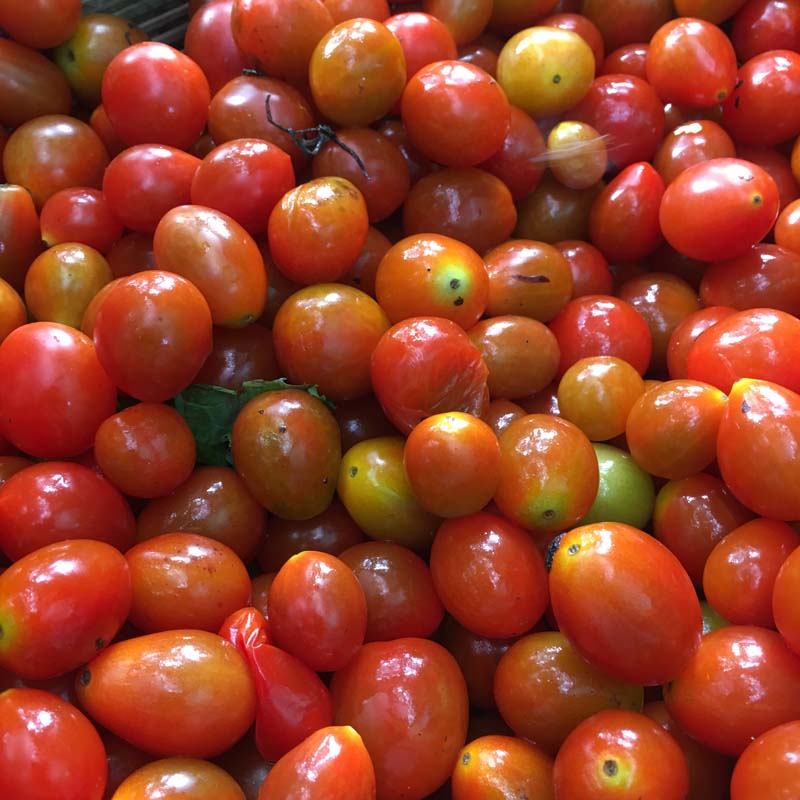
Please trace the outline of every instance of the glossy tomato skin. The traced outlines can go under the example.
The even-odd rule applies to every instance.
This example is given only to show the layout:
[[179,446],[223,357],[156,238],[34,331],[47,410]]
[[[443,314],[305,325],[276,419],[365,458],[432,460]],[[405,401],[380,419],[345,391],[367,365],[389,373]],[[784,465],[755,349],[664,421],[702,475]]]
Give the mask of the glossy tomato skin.
[[800,584],[800,550],[796,549],[785,559],[775,579],[772,595],[772,611],[775,625],[790,648],[796,653],[800,654],[800,615],[795,601],[797,588]]
[[794,449],[800,439],[800,395],[781,386],[767,381],[743,379],[736,382],[731,389],[727,406],[722,416],[717,440],[717,460],[722,477],[740,501],[758,514],[775,519],[796,520],[800,515],[800,501],[796,489],[800,467],[794,456]]
[[763,146],[772,146],[789,139],[800,131],[800,112],[797,101],[800,96],[800,54],[791,50],[777,49],[756,55],[739,68],[736,87],[723,103],[723,125],[737,144]]
[[581,654],[591,663],[618,678],[643,685],[655,685],[671,679],[680,673],[699,646],[702,623],[699,603],[689,576],[675,556],[656,540],[636,528],[620,523],[597,523],[572,529],[560,542],[550,573],[550,590],[553,613],[561,631],[567,635]]
[[274,797],[280,797],[286,800],[372,800],[376,797],[376,780],[375,771],[368,752],[361,737],[355,729],[348,725],[324,727],[315,732],[284,756],[272,767],[258,795],[259,800],[268,800]]
[[7,480],[0,495],[0,549],[14,561],[46,545],[69,539],[83,538],[106,542],[121,551],[127,550],[135,541],[135,520],[128,502],[112,484],[92,469],[77,463],[48,461],[26,467]]
[[613,798],[617,800],[683,800],[689,788],[689,774],[683,754],[673,738],[659,725],[642,714],[625,710],[608,710],[599,712],[578,725],[568,736],[557,755],[554,764],[554,782],[558,798],[569,800],[590,797],[602,800]]
[[526,633],[538,622],[545,610],[548,599],[547,578],[543,559],[530,535],[521,527],[498,515],[481,512],[443,522],[434,539],[430,557],[431,573],[436,591],[448,612],[466,628],[479,635],[492,638],[508,638]]
[[67,800],[103,800],[108,772],[105,748],[94,726],[77,708],[47,691],[27,688],[13,688],[0,694],[0,722],[2,726],[4,746],[0,755],[0,792],[7,798],[25,798],[29,800],[47,800],[56,796]]
[[238,414],[232,431],[232,448],[236,469],[255,498],[270,512],[288,519],[307,519],[321,513],[332,501],[341,458],[341,442],[339,428],[332,414],[322,401],[302,390],[288,389],[265,393],[251,399]]
[[[361,735],[375,767],[377,789],[380,797],[389,800],[414,797],[423,798],[443,784],[452,771],[458,753],[465,741],[468,717],[468,702],[466,685],[456,662],[444,648],[432,641],[412,637],[365,644],[348,665],[334,675],[331,686],[334,704],[335,725],[353,725]],[[406,754],[405,758],[397,758],[398,753]]]
[[[31,195],[24,187],[17,185],[5,184],[0,186],[0,236],[6,245],[0,255],[0,277],[14,287],[17,291],[22,292],[26,273],[30,264],[43,248],[39,217]],[[2,44],[9,40],[0,40],[0,49]]]
[[367,606],[364,593],[352,570],[338,558],[327,553],[305,551],[291,557],[279,570],[270,588],[269,595],[270,636],[276,645],[291,653],[317,672],[331,672],[346,666],[363,643],[367,624]]
[[115,643],[89,662],[76,678],[76,691],[80,704],[95,721],[145,751],[158,756],[185,755],[206,758],[220,754],[241,738],[255,720],[256,692],[245,658],[229,643],[214,633],[192,630],[173,630],[136,637]]
[[493,500],[503,514],[528,530],[538,534],[552,534],[564,530],[577,523],[589,510],[597,493],[599,477],[597,459],[589,439],[576,425],[562,418],[545,414],[529,414],[512,423],[499,437],[501,455],[499,480]]
[[667,184],[671,183],[682,171],[692,165],[711,158],[736,157],[736,148],[731,138],[719,124],[711,120],[693,120],[679,125],[671,130],[663,139],[653,159],[653,165]]
[[88,245],[103,253],[107,252],[122,234],[124,229],[121,222],[113,215],[106,199],[100,190],[87,187],[74,187],[61,190],[50,197],[42,208],[41,220],[42,238],[49,246],[60,243],[76,242]]
[[641,686],[614,678],[587,662],[575,649],[562,632],[541,631],[529,634],[514,642],[500,659],[494,677],[494,694],[500,714],[517,735],[536,744],[553,756],[571,731],[583,720],[604,709],[617,708],[638,711],[642,709],[643,691]]
[[131,230],[142,233],[153,234],[162,216],[172,208],[191,202],[190,191],[193,178],[201,162],[196,156],[170,146],[153,144],[141,144],[125,149],[112,159],[103,175],[102,189],[115,216]]
[[755,626],[727,626],[714,631],[704,636],[696,653],[665,690],[665,703],[670,714],[684,731],[700,742],[723,754],[738,756],[752,740],[775,726],[797,719],[800,712],[800,657],[789,650],[778,632]]
[[174,531],[192,532],[213,538],[229,546],[246,562],[254,556],[262,542],[266,531],[266,513],[249,491],[241,478],[231,467],[201,466],[196,468],[186,481],[171,494],[151,501],[139,513],[136,521],[138,541]]
[[731,800],[754,800],[759,797],[768,796],[777,800],[791,800],[800,790],[800,771],[794,756],[800,747],[800,722],[792,721],[774,727],[751,742],[738,759],[731,780]]
[[733,19],[730,32],[731,39],[739,59],[744,62],[763,52],[779,49],[792,50],[796,51],[800,45],[799,31],[800,19],[800,10],[794,5],[775,0],[753,0],[744,3]]
[[688,314],[671,332],[667,343],[666,356],[666,365],[670,379],[681,379],[689,377],[687,364],[688,354],[697,338],[705,331],[712,326],[735,313],[736,309],[728,306],[705,303],[705,307]]
[[46,546],[20,559],[0,575],[0,622],[3,632],[0,648],[0,665],[26,678],[41,679],[54,677],[72,670],[84,663],[105,647],[116,635],[129,613],[132,598],[130,572],[122,554],[106,543],[83,539],[75,539]]
[[454,800],[479,800],[493,793],[498,797],[535,797],[544,800],[555,800],[552,782],[552,759],[535,746],[521,739],[499,735],[489,735],[475,739],[463,748],[456,763],[451,782]]
[[189,148],[203,131],[208,118],[208,107],[211,97],[208,82],[200,67],[188,56],[163,43],[153,42],[141,42],[125,49],[112,60],[104,74],[102,84],[102,101],[114,129],[127,145],[154,143],[182,148]]
[[276,357],[282,371],[293,383],[317,385],[322,393],[336,403],[370,394],[370,359],[378,342],[389,326],[389,320],[383,308],[371,297],[357,288],[331,283],[321,283],[301,289],[286,299],[279,309],[273,322],[272,333]]
[[371,375],[373,390],[390,421],[404,433],[409,433],[420,420],[435,413],[450,411],[461,411],[479,416],[488,398],[486,384],[488,369],[479,352],[459,325],[449,320],[437,317],[416,317],[399,322],[384,333],[374,351],[371,360]]
[[200,800],[212,796],[221,800],[245,800],[245,795],[233,777],[220,767],[210,762],[200,759],[177,757],[152,761],[136,770],[123,780],[112,796],[117,800],[145,800],[170,791],[170,787],[178,785],[186,800]]
[[81,332],[61,324],[50,322],[34,322],[16,328],[0,343],[0,374],[6,377],[3,394],[0,398],[0,433],[24,452],[40,458],[63,458],[78,455],[88,449],[101,422],[113,413],[116,405],[116,390],[100,361],[91,340]]
[[111,289],[97,312],[93,336],[99,359],[121,390],[137,399],[147,402],[163,402],[188,386],[211,351],[212,341],[212,317],[208,304],[199,289],[186,278],[160,270],[147,270],[125,278]]

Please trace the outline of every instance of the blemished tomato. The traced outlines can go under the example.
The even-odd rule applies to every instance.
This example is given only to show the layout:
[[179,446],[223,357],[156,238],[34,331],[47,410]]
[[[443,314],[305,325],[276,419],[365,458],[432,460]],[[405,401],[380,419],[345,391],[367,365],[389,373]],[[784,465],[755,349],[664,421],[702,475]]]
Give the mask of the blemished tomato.
[[0,375],[4,377],[3,391],[0,395],[0,433],[22,451],[33,456],[53,459],[77,456],[90,448],[97,429],[103,420],[115,412],[117,393],[113,383],[100,361],[92,340],[78,330],[54,322],[34,322],[15,328],[0,344]]
[[[350,725],[360,733],[374,765],[378,795],[386,800],[401,800],[412,797],[423,798],[441,786],[451,774],[458,754],[466,739],[468,716],[468,697],[464,679],[453,656],[439,644],[425,639],[409,637],[365,644],[345,668],[334,674],[332,684],[335,725]],[[398,751],[408,755],[397,759]]]
[[596,523],[572,529],[560,542],[552,563],[549,580],[552,609],[559,628],[590,663],[617,678],[644,685],[656,685],[675,678],[695,653],[700,642],[702,623],[699,602],[690,578],[677,558],[662,544],[638,529],[622,523]]
[[680,800],[686,797],[689,787],[689,774],[684,755],[673,738],[657,723],[641,713],[625,710],[605,710],[597,713],[577,726],[566,739],[555,758],[553,773],[556,795],[561,800],[582,800],[589,797],[598,800]]
[[112,800],[146,800],[171,791],[171,787],[178,786],[185,800],[208,800],[211,796],[223,800],[245,800],[245,795],[233,777],[220,767],[206,760],[182,757],[155,760],[137,769],[122,781],[112,796]]
[[16,560],[44,546],[69,539],[82,538],[103,541],[122,551],[126,550],[134,544],[136,522],[128,502],[111,483],[92,469],[77,463],[52,461],[45,461],[22,469],[7,480],[0,495],[0,548],[11,560]]
[[263,393],[255,397],[244,406],[236,418],[232,434],[232,450],[237,471],[252,494],[262,506],[272,513],[287,519],[307,519],[321,513],[332,501],[341,460],[341,439],[338,425],[330,410],[321,400],[302,390],[288,389]]
[[240,739],[255,721],[256,691],[246,660],[232,644],[213,633],[194,630],[172,630],[139,636],[114,643],[78,671],[75,690],[82,707],[93,720],[146,752],[159,756],[185,755],[203,758],[219,755]]
[[436,591],[448,612],[467,629],[479,635],[492,638],[507,638],[527,633],[544,614],[548,599],[547,577],[543,559],[531,536],[520,526],[498,515],[481,512],[445,521],[439,528],[433,542],[430,558],[431,573]]
[[683,669],[663,691],[667,709],[681,729],[701,743],[723,754],[738,756],[752,740],[775,726],[797,719],[800,714],[800,657],[791,651],[777,632],[756,626],[728,626],[708,633],[702,639],[696,652]]
[[363,643],[367,624],[367,606],[364,593],[354,573],[343,561],[329,554],[315,551],[305,551],[291,557],[278,571],[268,593],[270,637],[275,644],[292,654],[317,672],[332,672],[346,666]]
[[779,385],[759,380],[743,379],[734,383],[720,421],[717,445],[717,461],[722,478],[741,502],[758,514],[772,518],[790,521],[800,519],[800,496],[796,491],[800,463],[794,456],[794,450],[800,439],[800,395]]
[[145,633],[182,628],[191,628],[216,632],[228,614],[248,604],[251,587],[246,566],[234,551],[222,543],[201,535],[183,532],[161,534],[141,542],[126,552],[125,557],[129,565],[132,584],[132,599],[129,620],[137,629]]
[[275,763],[258,793],[259,800],[268,800],[279,797],[290,800],[373,800],[376,796],[376,775],[370,756],[359,733],[349,725],[323,727],[315,732]]
[[57,797],[67,800],[103,800],[108,774],[105,747],[95,727],[76,707],[47,691],[30,688],[12,688],[0,694],[0,724],[3,730],[4,747],[0,751],[0,791],[4,797],[40,800]]
[[45,546],[21,558],[0,575],[0,665],[27,679],[46,679],[70,672],[90,659],[117,635],[130,610],[132,594],[130,573],[122,553],[106,543],[87,539],[73,539]]
[[494,793],[498,797],[535,797],[544,800],[553,800],[555,796],[552,781],[552,759],[535,746],[521,739],[498,735],[489,735],[474,740],[465,746],[460,753],[451,779],[452,795],[455,800],[480,800]]

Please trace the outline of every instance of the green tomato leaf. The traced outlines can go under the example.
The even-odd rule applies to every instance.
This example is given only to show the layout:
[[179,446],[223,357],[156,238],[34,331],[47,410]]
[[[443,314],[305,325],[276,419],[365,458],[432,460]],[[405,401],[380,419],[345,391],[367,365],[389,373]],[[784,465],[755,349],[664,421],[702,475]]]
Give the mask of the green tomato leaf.
[[232,429],[237,416],[247,402],[266,392],[290,389],[306,391],[334,410],[334,404],[319,392],[316,385],[291,385],[284,377],[273,381],[255,380],[245,382],[239,392],[220,386],[201,384],[190,385],[173,399],[174,407],[186,421],[196,441],[198,463],[203,465],[224,466],[233,466],[232,447]]

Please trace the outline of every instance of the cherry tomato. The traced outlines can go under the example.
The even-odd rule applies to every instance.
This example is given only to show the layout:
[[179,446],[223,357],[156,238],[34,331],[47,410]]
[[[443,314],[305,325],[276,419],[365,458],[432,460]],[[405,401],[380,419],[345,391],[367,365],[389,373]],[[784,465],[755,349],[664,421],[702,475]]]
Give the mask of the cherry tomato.
[[571,121],[562,121],[551,130],[547,139],[547,151],[548,165],[552,173],[559,182],[570,188],[581,189],[591,187],[602,179],[608,166],[608,155],[603,137],[587,123]]
[[372,800],[376,795],[376,775],[370,756],[359,733],[349,725],[323,727],[315,732],[284,756],[272,767],[258,795],[259,800],[268,800],[273,797],[280,797],[286,800],[363,800]]
[[29,688],[13,688],[0,693],[0,719],[3,731],[4,746],[0,754],[0,790],[5,797],[41,800],[57,797],[67,800],[103,800],[108,774],[105,749],[96,728],[77,708],[47,691]]
[[115,411],[116,391],[100,361],[91,340],[79,331],[53,322],[34,322],[15,328],[0,344],[0,374],[5,376],[4,389],[0,399],[0,433],[21,450],[38,458],[63,458],[78,455],[88,449],[101,422]]
[[173,791],[171,787],[180,786],[181,793],[186,800],[206,800],[212,796],[221,800],[245,800],[245,795],[233,777],[220,767],[208,761],[193,758],[176,757],[152,761],[136,770],[124,779],[113,794],[113,800],[148,800]]
[[[424,639],[409,637],[386,642],[374,642],[364,645],[346,667],[335,674],[331,686],[334,705],[335,725],[350,725],[359,731],[374,765],[378,795],[387,800],[426,796],[443,784],[452,771],[458,754],[466,739],[468,715],[467,687],[455,660],[440,644]],[[406,753],[408,757],[397,759],[397,752]]]
[[753,740],[741,754],[738,759],[731,778],[730,791],[731,800],[755,800],[756,798],[768,796],[777,800],[788,800],[800,790],[800,772],[794,756],[800,746],[800,722],[792,721],[774,727]]
[[66,242],[74,242],[88,245],[102,253],[107,252],[123,233],[123,225],[113,214],[103,193],[96,189],[78,187],[60,190],[50,197],[43,206],[40,221],[43,241],[49,246]]
[[46,679],[70,672],[91,658],[114,638],[128,615],[131,605],[131,579],[127,563],[120,552],[106,543],[87,539],[74,539],[45,546],[21,558],[0,575],[0,665],[25,678]]
[[566,800],[581,800],[585,798],[625,800],[679,800],[686,797],[689,787],[689,775],[684,756],[674,739],[658,724],[642,714],[626,710],[604,710],[583,721],[569,734],[555,758],[553,776],[557,796]]
[[688,369],[687,364],[688,354],[697,339],[704,331],[735,313],[735,309],[727,306],[707,304],[704,308],[691,312],[672,330],[667,344],[666,361],[669,377],[673,379],[688,378]]
[[785,560],[780,569],[773,585],[772,607],[775,625],[790,648],[800,656],[800,617],[797,612],[797,607],[794,601],[798,585],[800,585],[800,551],[796,548]]
[[7,480],[0,495],[0,546],[9,558],[16,560],[46,545],[70,539],[82,538],[105,542],[122,551],[133,545],[135,538],[135,522],[133,514],[126,500],[112,484],[93,470],[80,464],[67,462],[47,461],[26,468]]
[[422,10],[444,22],[457,44],[461,45],[472,41],[478,37],[487,26],[494,12],[492,0],[422,0]]
[[636,528],[620,523],[596,523],[572,529],[560,542],[550,570],[550,589],[553,612],[560,629],[590,663],[617,678],[638,684],[653,685],[670,680],[680,674],[700,643],[702,622],[699,603],[690,578],[677,558],[662,544]]
[[[385,25],[397,38],[403,50],[406,64],[406,82],[421,68],[436,61],[454,60],[459,56],[455,40],[444,22],[436,16],[416,11],[411,11],[381,18]],[[358,14],[354,16],[369,16],[362,14]]]
[[749,2],[739,3],[741,7],[734,17],[730,30],[730,37],[740,61],[744,62],[761,53],[773,50],[797,50],[800,46],[799,32],[800,18],[800,9],[793,4],[774,0],[749,0]]
[[667,709],[681,729],[701,743],[723,754],[738,756],[752,740],[775,726],[797,719],[800,712],[800,656],[791,652],[777,632],[754,626],[727,626],[707,634],[702,639],[695,655],[664,690]]
[[76,679],[76,691],[80,704],[97,723],[145,751],[158,756],[184,755],[205,758],[220,754],[241,738],[254,722],[256,707],[255,687],[245,659],[231,644],[215,634],[196,630],[173,630],[139,636],[118,642],[107,648],[80,670]]
[[270,512],[288,519],[307,519],[321,513],[332,501],[341,459],[340,433],[336,420],[322,401],[302,390],[289,389],[269,392],[256,396],[243,407],[235,421],[232,434],[232,448],[236,469],[255,498]]
[[661,25],[669,19],[673,11],[671,2],[666,0],[584,0],[580,11],[591,20],[601,31],[607,50],[612,50],[622,45],[633,42],[647,42]]
[[[31,195],[23,186],[4,184],[0,186],[0,240],[5,244],[0,254],[0,278],[7,282],[20,293],[23,289],[25,275],[31,263],[43,248],[39,218]],[[8,40],[0,40],[0,49],[3,42]]]
[[76,0],[61,0],[57,3],[50,0],[39,0],[26,8],[8,3],[0,7],[0,24],[10,37],[26,46],[38,49],[46,49],[55,47],[71,36],[78,24],[81,13],[81,3]]

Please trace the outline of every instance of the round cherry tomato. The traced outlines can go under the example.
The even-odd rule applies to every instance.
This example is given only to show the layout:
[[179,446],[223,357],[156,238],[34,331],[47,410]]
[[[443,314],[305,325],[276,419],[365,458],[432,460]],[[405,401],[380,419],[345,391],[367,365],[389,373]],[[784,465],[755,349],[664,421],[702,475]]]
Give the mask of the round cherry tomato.
[[572,529],[560,542],[550,570],[550,589],[553,612],[560,629],[590,663],[617,678],[644,685],[655,685],[670,680],[679,674],[696,651],[701,637],[702,622],[699,603],[690,578],[677,558],[661,543],[636,528],[620,523],[596,523]]
[[741,754],[738,759],[731,778],[730,793],[731,800],[752,800],[768,796],[777,800],[789,800],[800,791],[800,770],[794,755],[800,746],[800,721],[792,721],[774,727],[752,741]]
[[608,156],[604,137],[587,123],[572,121],[561,121],[551,130],[547,139],[547,151],[548,165],[552,173],[559,182],[570,188],[583,189],[595,185],[604,175],[608,166]]
[[239,391],[245,382],[252,380],[274,380],[281,377],[274,350],[272,332],[267,328],[257,323],[241,328],[214,328],[213,333],[213,342],[211,352],[194,379],[194,383],[215,385]]
[[0,24],[10,37],[26,46],[42,50],[52,48],[62,43],[72,35],[78,24],[81,13],[81,3],[77,0],[60,0],[56,2],[49,0],[39,0],[26,8],[10,3],[0,6]]
[[796,548],[786,559],[780,569],[774,583],[772,599],[772,608],[775,625],[790,648],[800,656],[800,615],[795,601],[797,589],[800,584],[800,549]]
[[669,19],[673,11],[672,3],[668,0],[607,0],[583,0],[581,11],[601,30],[607,51],[632,42],[647,42],[661,25]]
[[75,187],[61,190],[50,197],[43,206],[40,218],[42,239],[49,247],[59,243],[74,242],[88,245],[102,253],[106,253],[122,234],[124,229],[123,225],[113,214],[106,198],[100,190],[84,187]]
[[709,328],[735,313],[735,308],[707,304],[704,308],[691,312],[673,329],[667,342],[666,361],[669,377],[673,379],[681,379],[689,377],[687,364],[688,354],[699,336]]
[[223,800],[245,800],[245,795],[233,777],[220,767],[208,761],[192,758],[176,757],[152,761],[134,771],[122,781],[112,796],[112,800],[147,800],[173,792],[172,787],[179,786],[185,800],[205,800],[211,796]]

